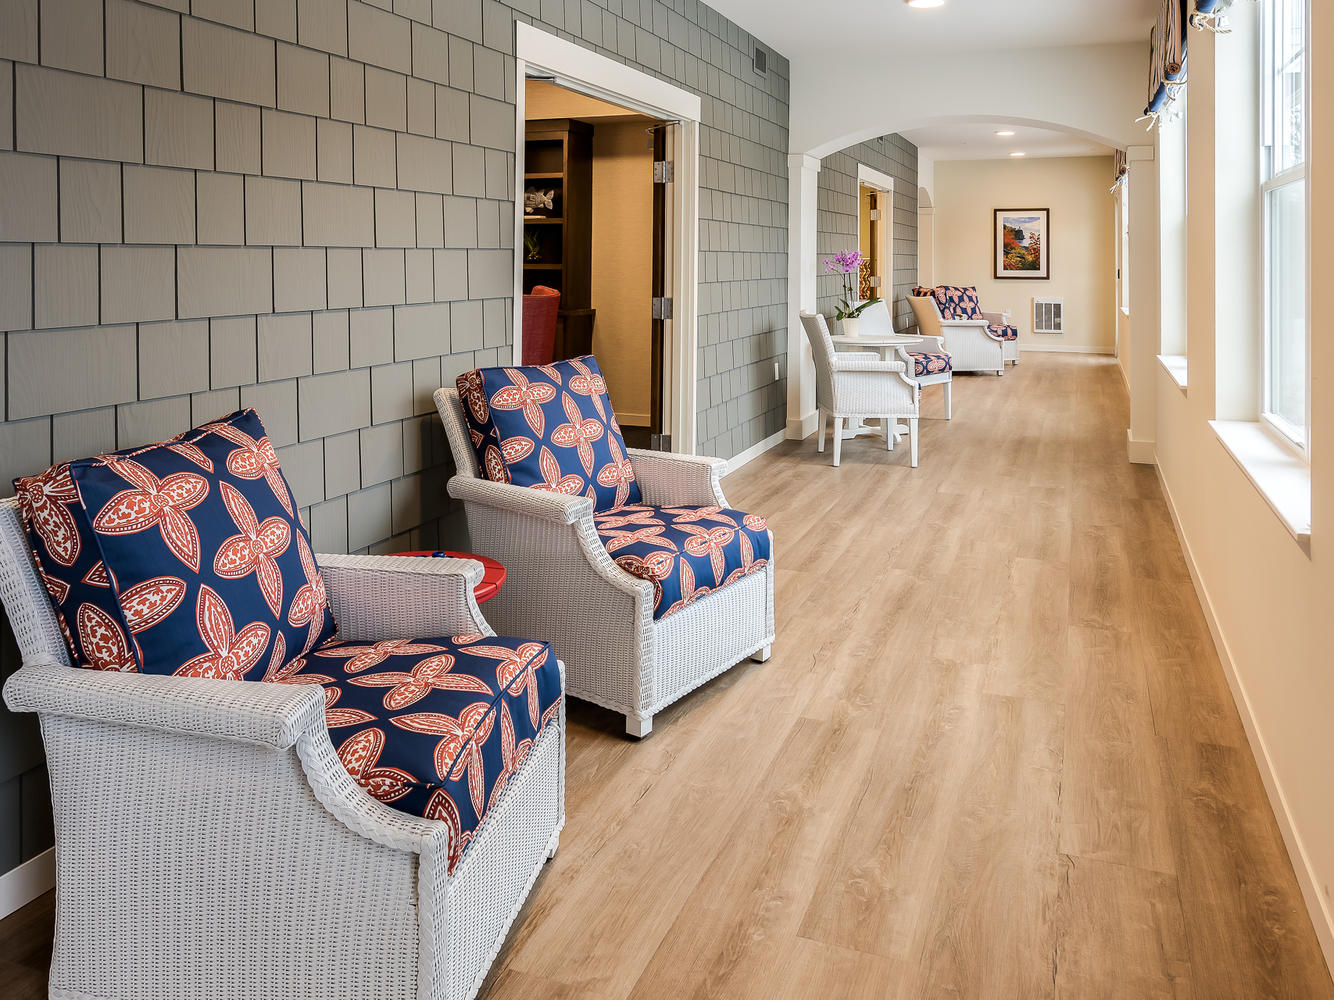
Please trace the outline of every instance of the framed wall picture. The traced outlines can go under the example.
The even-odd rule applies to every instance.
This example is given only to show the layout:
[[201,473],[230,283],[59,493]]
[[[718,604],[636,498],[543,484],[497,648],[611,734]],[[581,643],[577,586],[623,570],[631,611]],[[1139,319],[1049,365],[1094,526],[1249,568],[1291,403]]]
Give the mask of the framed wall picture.
[[994,209],[994,278],[999,279],[1048,279],[1050,275],[1050,211],[1046,208],[1031,209]]

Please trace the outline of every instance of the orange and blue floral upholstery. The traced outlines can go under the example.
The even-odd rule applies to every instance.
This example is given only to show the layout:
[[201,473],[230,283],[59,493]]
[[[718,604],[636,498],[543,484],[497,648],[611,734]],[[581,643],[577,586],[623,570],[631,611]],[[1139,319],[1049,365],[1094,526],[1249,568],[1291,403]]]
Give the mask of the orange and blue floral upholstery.
[[933,288],[918,285],[914,285],[911,290],[910,294],[914,297],[932,297],[934,292]]
[[599,511],[641,501],[640,489],[597,362],[591,355],[550,365],[482,368],[460,375],[456,382],[480,470],[489,480],[591,498]]
[[666,506],[626,505],[594,515],[594,523],[601,542],[615,562],[628,573],[654,583],[654,619],[661,618],[682,609],[711,592],[767,565],[771,552],[771,539],[764,517],[717,506]]
[[948,353],[908,352],[914,363],[914,373],[916,377],[920,377],[948,372],[952,371],[952,359]]
[[932,289],[931,294],[935,299],[943,320],[972,320],[983,319],[980,303],[976,287],[970,286],[954,286],[942,285]]
[[334,640],[262,678],[271,683],[323,685],[325,693],[325,712],[331,740],[344,767],[358,784],[376,798],[397,810],[445,822],[452,831],[448,871],[452,873],[463,851],[533,747],[538,735],[558,714],[562,685],[555,653],[548,643],[475,634],[360,643]]
[[988,329],[992,336],[1008,341],[1018,340],[1019,335],[1017,327],[1009,324],[988,324]]
[[97,669],[249,680],[318,646],[336,632],[321,576],[293,498],[260,419],[253,410],[244,409],[161,444],[60,464],[37,476],[14,481],[30,542],[76,663]]

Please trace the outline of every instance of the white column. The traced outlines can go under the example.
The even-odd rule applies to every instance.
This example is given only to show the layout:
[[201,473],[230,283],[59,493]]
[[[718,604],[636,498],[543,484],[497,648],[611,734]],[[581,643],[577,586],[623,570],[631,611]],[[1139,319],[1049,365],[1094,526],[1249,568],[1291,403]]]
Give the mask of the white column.
[[1122,351],[1129,347],[1128,381],[1130,401],[1130,426],[1128,430],[1128,457],[1132,463],[1155,464],[1157,359],[1160,349],[1159,255],[1160,251],[1157,166],[1154,145],[1140,145],[1127,148],[1128,172],[1124,182],[1128,185],[1129,219],[1130,343],[1120,345]]
[[819,159],[805,154],[789,155],[789,310],[788,361],[788,413],[786,437],[799,440],[815,431],[816,416],[814,364],[800,319],[801,311],[815,311],[817,296],[816,286],[817,214]]

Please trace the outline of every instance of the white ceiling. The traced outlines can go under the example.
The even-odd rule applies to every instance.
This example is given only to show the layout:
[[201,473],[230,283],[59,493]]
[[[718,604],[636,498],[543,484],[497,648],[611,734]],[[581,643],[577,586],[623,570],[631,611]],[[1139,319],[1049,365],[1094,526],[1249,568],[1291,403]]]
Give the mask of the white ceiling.
[[898,0],[710,0],[710,5],[794,62],[812,56],[846,59],[865,51],[867,57],[894,59],[896,53],[939,51],[944,59],[941,71],[948,72],[948,56],[963,50],[986,50],[1002,56],[1005,48],[1029,48],[1062,45],[1085,45],[1142,41],[1146,47],[1158,0],[949,0],[939,9],[915,9]]
[[[916,145],[922,157],[936,161],[959,160],[1009,159],[1011,151],[1023,151],[1026,158],[1111,155],[1111,147],[1073,133],[994,121],[979,121],[938,124],[903,132],[904,137]],[[1002,129],[1012,130],[1016,134],[1011,137],[996,137],[995,132]]]

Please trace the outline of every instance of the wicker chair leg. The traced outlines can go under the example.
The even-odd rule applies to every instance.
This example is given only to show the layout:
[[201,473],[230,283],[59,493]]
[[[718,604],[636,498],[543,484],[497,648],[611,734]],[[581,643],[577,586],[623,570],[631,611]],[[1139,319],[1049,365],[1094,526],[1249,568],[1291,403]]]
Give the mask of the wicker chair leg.
[[911,466],[915,469],[918,465],[918,418],[910,418],[909,423],[910,448]]
[[943,387],[944,391],[945,413],[946,420],[952,419],[952,380],[944,383]]
[[833,463],[834,467],[838,467],[840,462],[844,421],[843,417],[835,415],[833,421]]
[[546,857],[549,861],[556,856],[559,845],[559,830],[551,839],[547,847],[546,853]]
[[639,717],[626,714],[626,731],[628,735],[641,740],[652,732],[652,716]]
[[827,426],[828,412],[823,408],[819,408],[817,422],[817,451],[822,454],[825,449],[825,438]]
[[766,645],[749,656],[751,660],[758,663],[767,662],[771,656],[771,645]]

